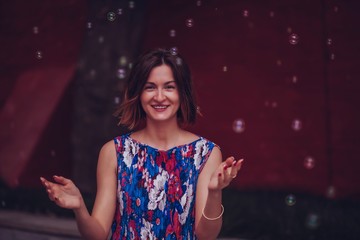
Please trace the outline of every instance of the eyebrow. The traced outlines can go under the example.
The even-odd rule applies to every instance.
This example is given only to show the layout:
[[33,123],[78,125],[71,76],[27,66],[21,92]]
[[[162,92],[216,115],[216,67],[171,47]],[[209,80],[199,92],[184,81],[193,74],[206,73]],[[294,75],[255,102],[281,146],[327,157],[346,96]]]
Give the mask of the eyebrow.
[[[170,80],[172,81],[168,81],[163,84],[166,85],[172,83],[176,83],[176,81],[174,80]],[[147,82],[144,84],[154,84],[155,86],[155,83],[153,82]]]

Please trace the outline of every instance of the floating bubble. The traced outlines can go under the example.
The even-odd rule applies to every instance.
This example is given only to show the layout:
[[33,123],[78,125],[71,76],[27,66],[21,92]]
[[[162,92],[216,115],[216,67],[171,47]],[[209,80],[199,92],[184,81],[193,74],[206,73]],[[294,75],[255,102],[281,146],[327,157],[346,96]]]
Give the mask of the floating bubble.
[[193,19],[191,18],[190,18],[186,20],[186,26],[189,27],[193,27],[194,23]]
[[55,157],[56,155],[56,154],[55,150],[51,150],[50,153],[51,157]]
[[270,11],[269,15],[272,19],[275,15],[274,11]]
[[290,194],[286,196],[285,199],[285,203],[289,206],[294,206],[296,202],[296,198],[295,195],[291,194]]
[[36,58],[40,60],[41,59],[43,58],[43,53],[41,51],[37,51],[36,54]]
[[117,77],[120,79],[124,79],[126,76],[126,70],[122,68],[121,68],[117,70]]
[[309,156],[307,156],[306,158],[305,156],[304,162],[304,166],[305,168],[311,170],[309,169],[313,169],[315,165],[315,161],[313,157]]
[[223,72],[227,72],[228,71],[228,67],[227,66],[223,66]]
[[299,40],[299,36],[297,34],[293,33],[294,34],[290,34],[289,39],[290,44],[294,45],[298,44]]
[[249,18],[249,11],[247,10],[243,10],[242,13],[243,17],[247,18],[248,16]]
[[99,36],[98,41],[99,43],[103,43],[104,41],[104,37],[103,36]]
[[248,22],[248,24],[247,24],[250,29],[254,28],[254,23],[252,22]]
[[276,62],[276,65],[280,67],[281,65],[282,67],[282,62],[279,58]]
[[332,60],[335,60],[335,54],[334,53],[330,53],[329,57],[331,61]]
[[199,0],[196,2],[196,4],[198,7],[202,5],[202,2]]
[[302,124],[301,120],[297,119],[294,119],[292,122],[291,126],[294,131],[300,131],[302,128]]
[[306,218],[306,222],[305,223],[306,227],[313,230],[318,228],[320,224],[320,218],[318,214],[313,213],[309,213]]
[[122,15],[123,13],[123,9],[119,8],[118,10],[117,8],[117,13],[118,15]]
[[287,30],[288,33],[292,33],[292,28],[290,27],[288,27]]
[[33,27],[33,32],[34,34],[38,34],[39,32],[39,28],[36,26]]
[[128,61],[126,56],[122,56],[119,58],[119,62],[120,66],[126,66],[128,62]]
[[107,19],[112,22],[115,21],[116,17],[116,14],[113,12],[109,12],[107,15]]
[[298,81],[298,77],[295,75],[292,76],[292,81],[293,83],[297,83]]
[[92,23],[91,22],[87,22],[87,28],[90,29],[92,28]]
[[6,206],[6,203],[3,199],[1,202],[1,206],[4,207]]
[[279,104],[275,101],[274,100],[271,104],[272,109],[273,108],[276,108],[278,105]]
[[177,47],[172,47],[170,50],[171,55],[175,55],[174,56],[178,54],[178,50]]
[[135,2],[134,1],[130,1],[129,3],[129,7],[130,9],[134,9],[135,7]]
[[264,103],[265,107],[269,107],[276,108],[278,105],[279,104],[275,101],[266,100]]
[[338,6],[334,6],[333,11],[334,9],[335,14],[336,13],[339,11],[339,7]]
[[89,73],[89,74],[91,78],[95,78],[96,74],[96,70],[95,69],[91,69]]
[[114,96],[114,104],[116,104],[116,105],[120,103],[120,97],[116,96],[115,98]]
[[233,131],[236,133],[242,133],[245,129],[245,124],[244,120],[239,118],[239,119],[234,120],[232,127],[233,127]]
[[332,45],[332,40],[333,39],[329,38],[327,40],[327,45],[330,45],[328,46]]
[[178,57],[176,59],[176,64],[180,66],[181,64],[182,66],[182,59]]
[[329,198],[333,198],[335,197],[336,191],[334,186],[329,186],[326,191],[326,196]]
[[176,35],[176,31],[173,29],[172,28],[169,32],[170,37],[175,37]]

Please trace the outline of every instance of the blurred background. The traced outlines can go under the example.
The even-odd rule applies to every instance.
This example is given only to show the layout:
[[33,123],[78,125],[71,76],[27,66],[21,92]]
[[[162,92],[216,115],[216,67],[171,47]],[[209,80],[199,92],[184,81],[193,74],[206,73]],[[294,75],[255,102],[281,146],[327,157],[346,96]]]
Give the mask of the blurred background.
[[224,224],[219,238],[268,240],[277,239],[360,239],[360,137],[360,94],[360,27],[360,3],[355,0],[344,1],[336,0],[151,0],[147,1],[133,0],[99,0],[27,1],[0,1],[0,239],[79,239],[72,212],[58,208],[49,200],[39,181],[40,175],[49,178],[55,174],[72,178],[83,192],[89,211],[92,206],[96,189],[95,175],[98,153],[104,143],[128,130],[118,126],[113,114],[120,101],[124,83],[135,58],[145,50],[162,47],[183,55],[190,66],[203,116],[191,130],[217,143],[222,149],[224,157],[232,155],[246,159],[240,175],[224,193]]

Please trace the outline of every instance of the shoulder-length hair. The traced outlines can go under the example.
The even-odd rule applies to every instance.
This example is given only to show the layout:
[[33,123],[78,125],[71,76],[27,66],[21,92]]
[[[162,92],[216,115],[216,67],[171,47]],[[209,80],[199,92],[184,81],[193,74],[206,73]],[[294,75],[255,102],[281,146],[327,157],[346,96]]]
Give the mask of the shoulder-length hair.
[[140,98],[144,87],[148,79],[150,73],[152,69],[158,66],[165,65],[169,66],[171,69],[177,85],[180,98],[180,106],[177,115],[179,123],[183,126],[195,123],[197,115],[197,105],[190,69],[180,54],[163,49],[157,49],[147,52],[140,56],[134,64],[128,77],[122,101],[115,114],[120,119],[119,124],[127,127],[131,130],[138,127],[146,119],[146,115],[141,105]]

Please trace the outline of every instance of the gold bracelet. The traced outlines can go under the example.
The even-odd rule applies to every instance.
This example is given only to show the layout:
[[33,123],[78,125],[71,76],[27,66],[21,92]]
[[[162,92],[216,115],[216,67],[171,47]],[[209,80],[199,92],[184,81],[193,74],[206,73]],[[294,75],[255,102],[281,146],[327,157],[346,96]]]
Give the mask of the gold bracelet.
[[211,221],[216,220],[221,218],[224,212],[224,207],[221,203],[221,207],[222,209],[220,215],[218,217],[212,218],[207,217],[204,213],[204,209],[203,208],[202,214],[204,218]]

